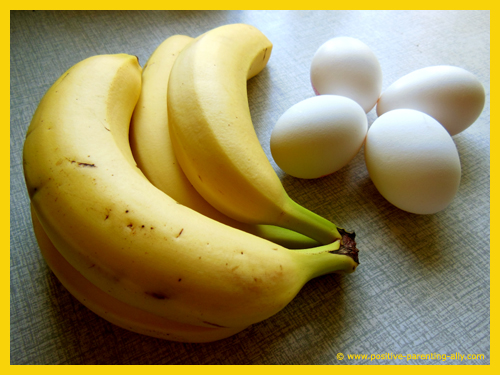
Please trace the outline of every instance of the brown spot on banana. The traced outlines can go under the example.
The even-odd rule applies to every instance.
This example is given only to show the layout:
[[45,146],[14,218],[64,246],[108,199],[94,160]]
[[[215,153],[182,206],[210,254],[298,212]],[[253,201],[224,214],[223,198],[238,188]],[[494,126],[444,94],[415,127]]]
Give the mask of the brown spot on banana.
[[160,300],[169,299],[169,297],[165,294],[161,292],[145,292],[145,294],[152,297]]
[[96,168],[97,166],[93,163],[78,162],[75,160],[68,159],[68,162],[69,160],[71,164],[76,164],[81,167],[87,167]]

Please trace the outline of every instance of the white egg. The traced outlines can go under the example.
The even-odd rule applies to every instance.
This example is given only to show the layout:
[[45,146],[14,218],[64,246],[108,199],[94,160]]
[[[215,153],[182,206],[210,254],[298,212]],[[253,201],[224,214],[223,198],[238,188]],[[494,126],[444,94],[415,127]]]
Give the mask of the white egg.
[[415,71],[404,76],[395,82],[386,90],[382,94],[377,105],[377,112],[379,116],[391,110],[405,108],[419,110],[431,116],[444,126],[452,136],[463,131],[476,121],[483,109],[485,101],[485,91],[483,86],[473,74],[459,67],[442,65],[423,68]]
[[309,179],[321,177],[335,172],[351,161],[362,147],[368,127],[366,114],[359,104],[349,98],[333,95],[322,95],[303,100],[289,108],[278,120],[271,134],[270,145],[272,155],[277,165],[285,172],[295,177]]
[[313,57],[310,69],[310,80],[316,95],[329,94],[345,96],[359,103],[367,114],[374,107],[380,95],[382,88],[382,71],[378,59],[369,47],[361,41],[355,38],[342,36],[330,39],[318,48]]
[[434,119],[423,112],[407,109],[400,109],[388,112],[377,118],[369,128],[364,149],[366,165],[371,179],[382,196],[398,208],[415,214],[431,214],[441,211],[449,205],[457,193],[461,177],[461,168],[459,156],[455,143],[447,131]]

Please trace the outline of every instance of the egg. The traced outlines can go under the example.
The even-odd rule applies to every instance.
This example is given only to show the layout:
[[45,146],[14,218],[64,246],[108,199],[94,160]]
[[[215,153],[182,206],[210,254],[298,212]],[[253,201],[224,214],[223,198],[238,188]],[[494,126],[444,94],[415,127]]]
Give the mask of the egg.
[[368,113],[375,105],[381,93],[382,87],[382,71],[378,59],[370,48],[360,40],[352,37],[341,36],[330,39],[319,47],[313,56],[310,68],[310,79],[314,90],[317,95],[329,94],[345,96],[355,101]]
[[422,112],[409,109],[398,109],[386,113],[377,118],[370,127],[367,134],[364,151],[366,166],[370,177],[380,194],[388,201],[400,209],[417,214],[433,214],[443,210],[452,202],[458,190],[461,177],[461,167],[458,150],[450,134],[433,118]]
[[419,110],[431,116],[441,123],[452,136],[461,132],[474,123],[483,110],[485,102],[485,89],[475,75],[459,67],[443,65],[423,68],[412,72],[400,78],[385,90],[379,99],[377,106],[377,112],[379,116],[391,110],[405,108]]
[[360,150],[365,139],[368,127],[366,114],[359,104],[349,98],[333,95],[322,95],[306,99],[292,106],[280,116],[272,131],[270,141],[270,147],[273,159],[280,168],[289,175],[299,178],[309,179],[318,178],[335,172],[350,162]]

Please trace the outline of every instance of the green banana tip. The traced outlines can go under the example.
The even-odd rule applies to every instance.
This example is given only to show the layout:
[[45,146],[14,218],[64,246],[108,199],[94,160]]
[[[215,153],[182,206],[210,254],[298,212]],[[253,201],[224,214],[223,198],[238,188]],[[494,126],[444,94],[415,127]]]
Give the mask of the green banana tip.
[[355,232],[348,232],[341,228],[336,228],[341,236],[341,242],[340,246],[338,250],[331,251],[332,254],[337,254],[346,255],[350,257],[359,265],[359,259],[358,255],[359,251],[356,246],[355,237]]

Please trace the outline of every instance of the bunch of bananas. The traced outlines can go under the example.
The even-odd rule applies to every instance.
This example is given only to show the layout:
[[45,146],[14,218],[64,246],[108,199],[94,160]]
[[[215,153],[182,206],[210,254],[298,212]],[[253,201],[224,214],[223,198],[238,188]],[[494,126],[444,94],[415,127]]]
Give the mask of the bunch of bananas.
[[156,337],[185,342],[206,342],[225,338],[275,314],[285,307],[310,279],[332,272],[349,273],[357,269],[358,259],[354,236],[292,201],[286,193],[258,141],[251,121],[245,82],[265,68],[273,46],[260,31],[250,25],[232,24],[213,29],[195,39],[181,35],[171,36],[160,45],[142,69],[136,56],[124,54],[93,56],[74,65],[56,81],[41,100],[27,132],[23,153],[25,179],[31,203],[34,231],[46,262],[60,281],[80,302],[105,319],[126,329]]

